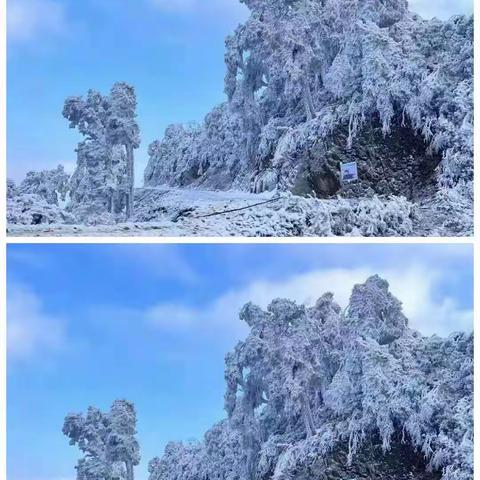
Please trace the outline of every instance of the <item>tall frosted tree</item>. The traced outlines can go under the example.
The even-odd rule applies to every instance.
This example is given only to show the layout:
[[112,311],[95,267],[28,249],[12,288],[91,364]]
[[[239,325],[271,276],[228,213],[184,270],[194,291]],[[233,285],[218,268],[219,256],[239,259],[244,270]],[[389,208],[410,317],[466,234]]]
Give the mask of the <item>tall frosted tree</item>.
[[169,444],[163,457],[150,461],[150,480],[182,480],[205,479],[232,480],[300,480],[367,478],[373,480],[408,478],[420,480],[473,480],[473,334],[453,333],[448,338],[426,337],[410,328],[400,301],[393,296],[386,281],[376,275],[354,288],[347,309],[341,309],[330,292],[323,295],[310,308],[284,299],[276,299],[264,310],[250,303],[244,306],[239,316],[250,328],[248,336],[225,357],[225,409],[228,417],[208,431],[202,442],[191,444]]
[[76,169],[70,181],[70,193],[72,208],[81,216],[109,213],[116,215],[123,214],[128,219],[133,215],[134,185],[134,150],[140,146],[139,129],[136,119],[136,98],[134,88],[125,83],[115,83],[108,96],[103,96],[98,92],[90,90],[85,97],[69,97],[65,102],[63,114],[70,123],[70,128],[77,128],[86,139],[78,144]]
[[136,120],[136,108],[137,104],[135,92],[133,87],[125,83],[116,83],[111,90],[109,99],[110,103],[110,107],[108,121],[107,138],[110,144],[116,146],[121,146],[125,149],[126,159],[126,213],[128,219],[133,213],[134,185],[134,150],[140,146],[139,128]]
[[136,433],[136,413],[133,403],[123,400],[116,400],[111,407],[109,418],[111,431],[107,443],[107,458],[113,462],[119,462],[125,464],[126,476],[126,480],[134,480],[134,466],[138,465],[140,461],[139,445],[135,437]]
[[77,472],[77,480],[134,480],[134,467],[140,463],[139,445],[135,437],[136,433],[136,415],[134,405],[126,400],[116,400],[107,414],[94,407],[89,407],[86,415],[79,413],[73,413],[66,416],[62,431],[70,440],[70,445],[76,445],[86,455],[78,461],[76,468]]

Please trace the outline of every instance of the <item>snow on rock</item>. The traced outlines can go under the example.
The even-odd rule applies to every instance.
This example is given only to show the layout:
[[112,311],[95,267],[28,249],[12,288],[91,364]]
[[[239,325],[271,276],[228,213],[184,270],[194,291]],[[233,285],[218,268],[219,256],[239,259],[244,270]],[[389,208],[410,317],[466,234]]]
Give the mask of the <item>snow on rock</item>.
[[323,295],[314,306],[308,307],[283,299],[274,300],[265,311],[252,304],[245,305],[239,316],[250,328],[250,334],[227,355],[225,362],[225,407],[228,417],[206,433],[202,442],[168,444],[162,457],[153,459],[149,464],[150,480],[195,480],[204,478],[219,480],[267,480],[370,479],[473,480],[473,335],[455,333],[446,338],[424,336],[409,328],[399,301],[389,291],[387,281],[375,276],[354,288],[348,308],[343,312],[329,293]]
[[7,197],[7,223],[12,225],[25,226],[41,226],[45,224],[72,224],[77,221],[73,215],[55,204],[48,203],[41,195],[28,193],[26,194],[17,194]]

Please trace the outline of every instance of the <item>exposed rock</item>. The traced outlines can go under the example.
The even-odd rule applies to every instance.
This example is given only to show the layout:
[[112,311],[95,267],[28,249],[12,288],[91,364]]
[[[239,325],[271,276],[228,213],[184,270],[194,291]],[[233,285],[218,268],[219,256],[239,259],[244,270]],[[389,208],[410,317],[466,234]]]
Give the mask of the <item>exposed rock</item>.
[[[293,160],[302,166],[297,175],[291,188],[293,193],[303,195],[314,195],[320,198],[326,198],[338,195],[349,198],[356,197],[370,198],[374,195],[391,195],[402,196],[412,201],[434,196],[437,189],[437,168],[442,158],[440,154],[432,152],[427,153],[427,146],[422,137],[409,128],[400,126],[393,127],[392,132],[384,136],[380,125],[364,127],[352,145],[348,147],[348,129],[339,129],[326,139],[315,144],[311,149],[300,153],[301,158]],[[353,161],[357,162],[359,181],[342,183],[340,176],[340,164]],[[291,162],[287,167],[294,168]]]

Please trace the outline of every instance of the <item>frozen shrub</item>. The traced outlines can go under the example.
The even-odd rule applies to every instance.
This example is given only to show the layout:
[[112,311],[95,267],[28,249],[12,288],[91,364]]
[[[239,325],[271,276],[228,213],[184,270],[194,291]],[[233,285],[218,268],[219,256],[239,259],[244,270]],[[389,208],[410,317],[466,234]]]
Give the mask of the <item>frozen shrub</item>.
[[48,203],[54,205],[58,205],[65,201],[68,188],[69,175],[64,170],[64,166],[60,165],[55,169],[51,170],[33,171],[28,172],[23,180],[18,187],[17,192],[19,194],[33,194],[38,195]]
[[10,179],[7,179],[7,189],[6,193],[7,195],[7,199],[10,199],[15,197],[18,193],[18,189],[14,181]]
[[55,204],[50,204],[41,196],[37,194],[20,194],[7,198],[7,223],[12,224],[31,225],[48,224],[75,223],[75,217],[70,213]]

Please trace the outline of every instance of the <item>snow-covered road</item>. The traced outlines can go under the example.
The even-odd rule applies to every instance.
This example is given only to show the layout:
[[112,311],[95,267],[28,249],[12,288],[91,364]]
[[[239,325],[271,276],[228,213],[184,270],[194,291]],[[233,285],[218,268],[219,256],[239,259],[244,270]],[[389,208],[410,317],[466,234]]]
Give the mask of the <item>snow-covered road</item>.
[[205,237],[247,237],[338,236],[406,236],[414,234],[416,207],[402,198],[381,199],[376,197],[372,199],[334,199],[322,200],[295,196],[286,193],[278,194],[273,193],[255,194],[235,191],[219,192],[183,189],[143,188],[136,191],[135,221],[110,225],[47,224],[33,225],[8,225],[8,236],[87,236],[91,237],[136,236],[172,237],[180,236]]

